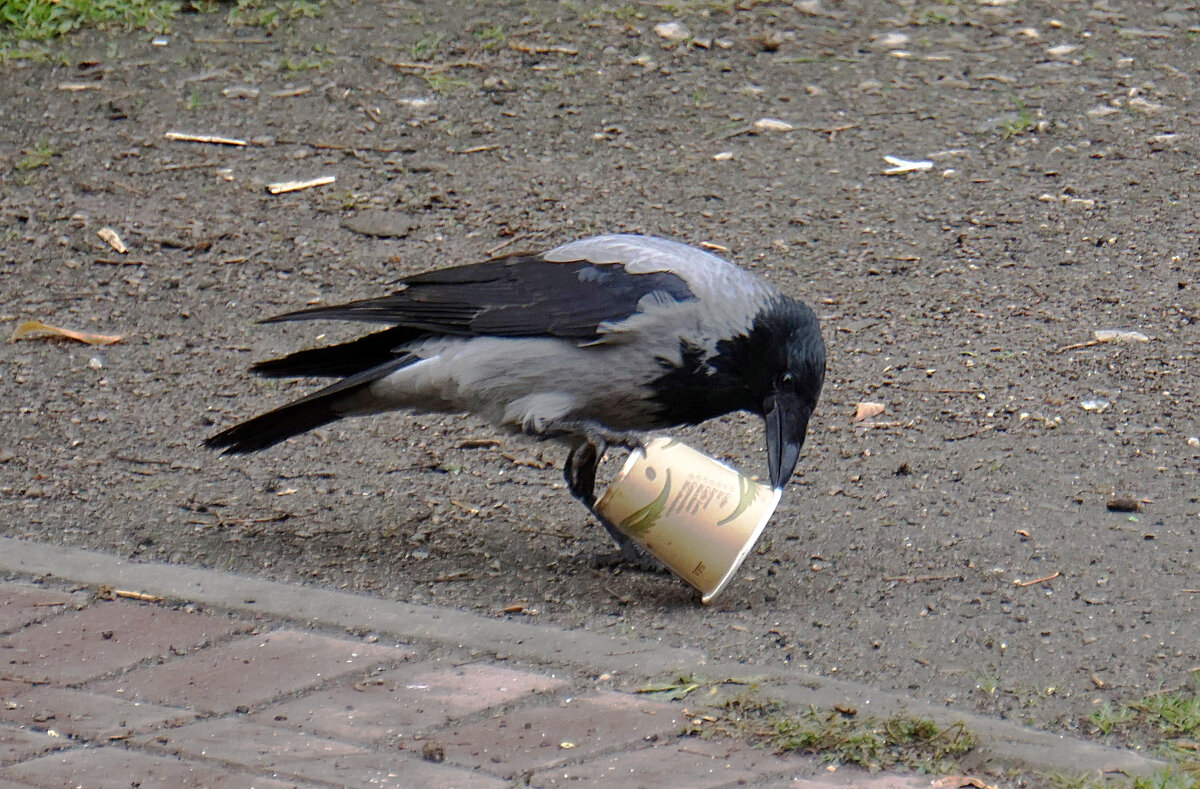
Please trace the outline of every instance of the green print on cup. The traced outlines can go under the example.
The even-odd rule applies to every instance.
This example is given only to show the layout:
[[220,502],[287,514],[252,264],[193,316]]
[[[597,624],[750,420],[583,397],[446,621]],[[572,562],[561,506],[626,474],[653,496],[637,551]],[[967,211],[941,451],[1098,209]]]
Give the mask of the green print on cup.
[[756,499],[758,492],[755,487],[755,483],[744,476],[738,475],[739,498],[736,506],[732,513],[717,523],[717,526],[723,526],[733,521],[745,512]]
[[648,504],[628,516],[617,525],[619,529],[630,536],[636,538],[642,537],[645,533],[652,529],[662,515],[669,499],[671,485],[670,470],[667,469],[663,488],[656,498]]

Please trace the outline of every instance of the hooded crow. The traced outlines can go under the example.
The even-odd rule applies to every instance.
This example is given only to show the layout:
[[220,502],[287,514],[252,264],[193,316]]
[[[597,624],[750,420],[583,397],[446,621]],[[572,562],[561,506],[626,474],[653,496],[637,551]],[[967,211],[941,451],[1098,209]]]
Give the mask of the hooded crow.
[[[343,344],[306,350],[255,365],[251,370],[266,377],[332,377],[340,380],[307,396],[218,433],[204,443],[227,453],[251,453],[342,418],[397,410],[478,414],[500,428],[538,438],[560,440],[570,448],[564,471],[570,492],[592,510],[597,467],[608,446],[637,447],[641,432],[697,423],[734,411],[747,411],[764,417],[770,485],[782,489],[794,471],[825,376],[825,349],[817,318],[808,306],[784,295],[756,277],[709,252],[667,239],[635,235],[603,235],[572,242],[539,254],[520,254],[414,275],[388,296],[286,313],[262,322],[332,319],[385,324],[390,327]],[[631,541],[600,518],[629,559],[637,553]]]

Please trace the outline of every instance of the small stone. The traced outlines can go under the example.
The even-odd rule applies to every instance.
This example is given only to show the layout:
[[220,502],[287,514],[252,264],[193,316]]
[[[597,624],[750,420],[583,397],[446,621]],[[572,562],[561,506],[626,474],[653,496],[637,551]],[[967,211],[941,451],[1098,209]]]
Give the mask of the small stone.
[[1128,105],[1130,109],[1147,114],[1154,114],[1166,109],[1164,105],[1146,100],[1136,96],[1128,101]]
[[363,235],[381,238],[403,238],[408,236],[417,225],[411,217],[394,211],[374,210],[367,210],[356,214],[343,220],[342,225],[347,229]]
[[669,41],[682,41],[687,39],[692,35],[686,25],[678,21],[671,21],[656,24],[653,29],[657,35]]
[[1054,57],[1064,57],[1075,52],[1080,48],[1079,45],[1066,44],[1059,45],[1047,48],[1046,53]]

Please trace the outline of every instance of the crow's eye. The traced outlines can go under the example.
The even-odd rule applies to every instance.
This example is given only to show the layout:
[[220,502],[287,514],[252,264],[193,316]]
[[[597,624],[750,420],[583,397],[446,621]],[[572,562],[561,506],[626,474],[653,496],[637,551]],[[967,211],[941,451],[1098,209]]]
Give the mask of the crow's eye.
[[783,373],[777,377],[776,384],[776,389],[793,389],[795,382],[795,376],[789,371]]

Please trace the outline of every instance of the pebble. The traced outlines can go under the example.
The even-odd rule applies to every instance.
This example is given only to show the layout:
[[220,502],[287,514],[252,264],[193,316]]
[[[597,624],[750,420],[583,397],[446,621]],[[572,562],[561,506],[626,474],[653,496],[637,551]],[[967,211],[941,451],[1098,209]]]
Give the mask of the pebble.
[[657,23],[653,29],[657,35],[669,41],[680,41],[685,40],[691,36],[691,34],[687,26],[680,22],[676,21]]

